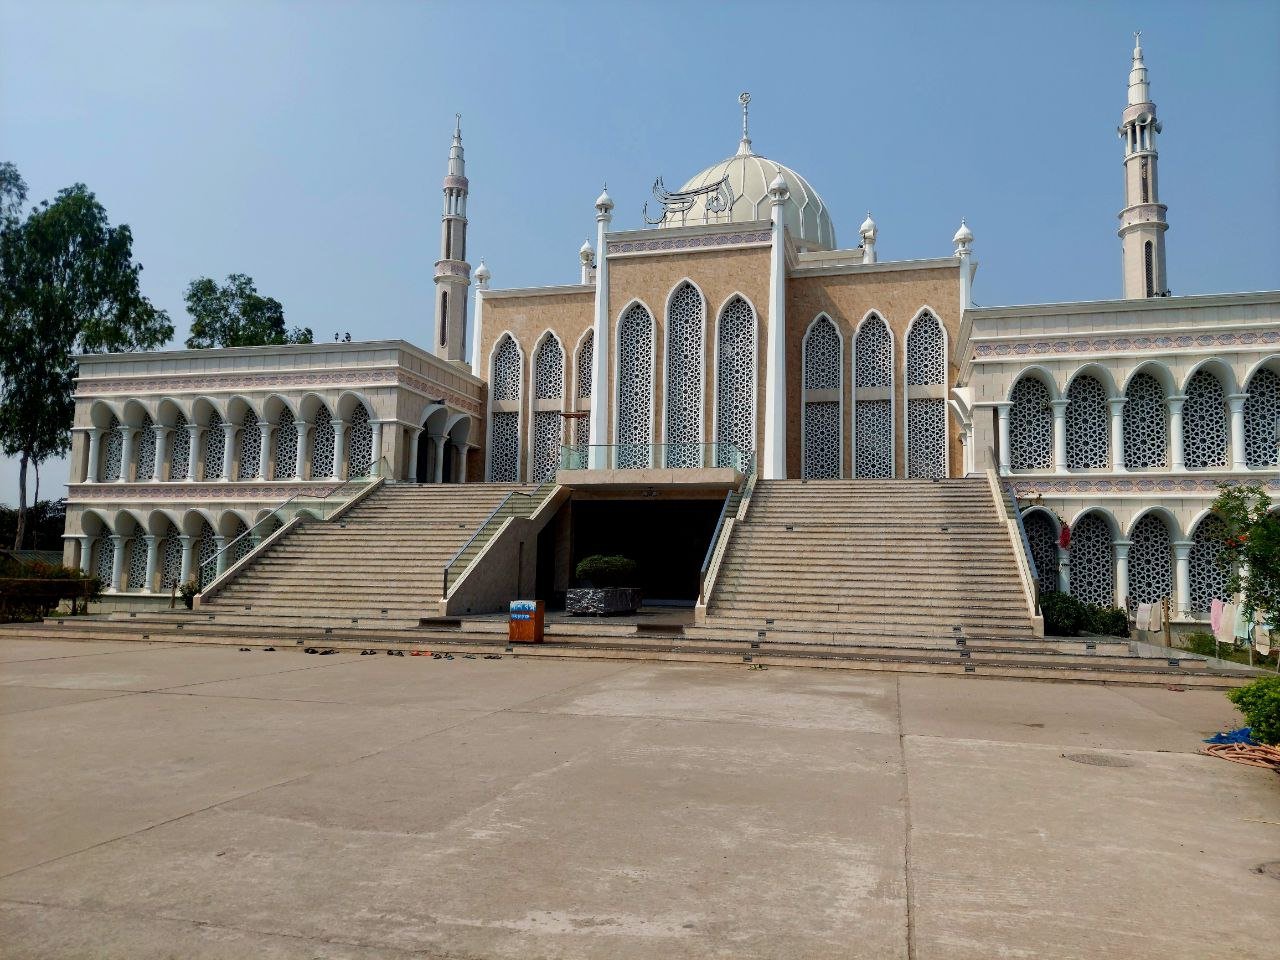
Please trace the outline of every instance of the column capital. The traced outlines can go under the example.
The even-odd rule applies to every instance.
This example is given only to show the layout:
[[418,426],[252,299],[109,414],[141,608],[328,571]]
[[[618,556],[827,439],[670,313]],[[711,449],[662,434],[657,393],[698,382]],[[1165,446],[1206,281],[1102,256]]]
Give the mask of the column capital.
[[1180,412],[1184,403],[1187,399],[1187,395],[1171,395],[1166,398],[1166,403],[1171,411]]
[[117,549],[118,548],[122,547],[128,538],[123,535],[115,533],[107,534]]
[[1115,551],[1117,559],[1126,559],[1131,543],[1130,539],[1126,537],[1120,537],[1112,539],[1112,545]]
[[346,421],[336,418],[331,418],[330,424],[334,429],[335,431],[344,430],[346,426]]
[[1123,396],[1118,397],[1112,397],[1108,398],[1108,402],[1112,409],[1113,414],[1119,412],[1127,402],[1127,397]]
[[1014,402],[1005,400],[1007,401],[996,401],[989,404],[996,409],[1001,416],[1007,415],[1008,411],[1014,406]]
[[1246,393],[1227,394],[1226,399],[1229,405],[1231,412],[1235,413],[1243,410],[1243,406],[1249,395]]
[[1195,545],[1195,540],[1174,540],[1172,544],[1176,560],[1188,560],[1190,552]]

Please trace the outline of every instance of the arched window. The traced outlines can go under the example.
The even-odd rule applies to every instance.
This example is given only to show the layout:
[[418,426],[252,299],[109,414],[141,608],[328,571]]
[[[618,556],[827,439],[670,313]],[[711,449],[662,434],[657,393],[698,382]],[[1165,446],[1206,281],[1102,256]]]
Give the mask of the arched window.
[[1123,437],[1125,468],[1135,470],[1167,466],[1167,440],[1168,430],[1164,389],[1159,380],[1146,372],[1135,374],[1126,390],[1126,401],[1123,412]]
[[137,461],[136,480],[140,482],[154,480],[156,475],[156,438],[153,419],[150,415],[144,413],[137,437]]
[[1191,470],[1228,465],[1229,423],[1225,395],[1221,382],[1210,371],[1202,369],[1196,372],[1188,381],[1185,393],[1186,397],[1182,410],[1183,420],[1184,465]]
[[195,567],[194,578],[200,587],[204,587],[216,577],[216,564],[212,562],[217,554],[218,546],[213,529],[207,520],[202,520],[199,535],[196,542],[193,546],[195,554]]
[[1043,510],[1033,510],[1025,515],[1023,520],[1032,559],[1036,567],[1040,592],[1045,593],[1058,590],[1058,532],[1052,519]]
[[1193,535],[1193,546],[1190,550],[1188,568],[1191,610],[1194,614],[1204,615],[1210,610],[1213,599],[1228,600],[1226,587],[1229,573],[1225,565],[1219,562],[1227,529],[1224,521],[1212,514],[1207,514],[1196,526]]
[[1078,519],[1072,530],[1070,553],[1070,593],[1081,601],[1110,607],[1114,602],[1114,550],[1112,533],[1105,519],[1096,512],[1091,512]]
[[[557,404],[557,409],[546,410],[538,409],[533,412],[533,443],[530,480],[539,483],[553,479],[559,463],[563,418]],[[533,367],[533,391],[535,400],[562,400],[564,393],[564,351],[555,335],[546,335],[535,351]]]
[[885,321],[876,314],[871,314],[863,321],[856,335],[854,349],[854,406],[855,476],[861,478],[891,478],[894,473],[894,439],[892,399],[893,379],[892,339]]
[[717,466],[745,465],[754,452],[756,400],[756,359],[757,349],[755,312],[745,299],[735,295],[723,308],[717,322],[716,421]]
[[[589,329],[582,338],[579,343],[575,369],[575,395],[578,400],[590,399],[592,395],[592,381],[594,338],[594,331]],[[575,445],[584,448],[590,444],[590,420],[588,416],[575,417]],[[582,405],[578,404],[578,409],[582,410]]]
[[1109,464],[1110,434],[1110,406],[1106,390],[1096,377],[1083,373],[1073,379],[1067,391],[1066,426],[1067,466],[1071,469],[1106,469]]
[[313,420],[313,426],[311,431],[310,479],[316,480],[329,478],[335,475],[335,433],[330,412],[326,404],[320,403],[317,407]]
[[372,428],[369,412],[363,403],[357,403],[352,412],[348,432],[348,476],[368,476],[374,456],[372,440]]
[[1251,468],[1280,467],[1276,434],[1277,424],[1280,420],[1280,376],[1268,368],[1261,368],[1254,373],[1248,382],[1243,412],[1245,439],[1245,462]]
[[842,342],[834,323],[825,315],[820,315],[810,326],[804,338],[803,353],[805,397],[803,407],[803,477],[809,479],[839,479],[842,474],[842,403],[840,399],[843,379],[843,355]]
[[1010,394],[1012,405],[1009,412],[1010,467],[1015,470],[1044,470],[1052,468],[1054,419],[1050,391],[1043,381],[1033,375],[1025,375],[1018,380]]
[[945,391],[946,378],[945,335],[940,321],[929,312],[923,312],[913,323],[906,340],[907,388],[907,419],[906,428],[907,474],[909,478],[944,478],[947,474],[947,417]]
[[248,535],[248,526],[242,519],[236,518],[233,523],[231,531],[226,541],[228,548],[228,567],[247,556],[254,546],[253,538]]
[[650,465],[650,445],[652,441],[653,365],[653,321],[648,309],[636,302],[626,309],[618,325],[618,350],[616,432],[617,453],[615,463],[618,468],[642,468]]
[[170,468],[169,479],[175,481],[190,479],[190,453],[191,439],[187,418],[180,412],[176,417],[170,440]]
[[115,542],[110,532],[104,528],[96,543],[96,561],[94,567],[94,574],[99,580],[103,590],[109,589],[112,584],[112,577],[114,564]]
[[705,310],[702,296],[690,282],[684,280],[674,292],[669,300],[666,334],[665,396],[665,465],[670,468],[696,467],[701,465],[701,451],[704,383],[703,368],[704,339],[703,330]]
[[146,574],[148,548],[144,535],[144,530],[140,527],[136,527],[134,534],[127,543],[127,567],[126,572],[127,582],[126,589],[132,591],[142,591],[148,589]]
[[1168,529],[1162,518],[1153,513],[1148,513],[1139,520],[1132,530],[1128,555],[1129,571],[1129,596],[1130,604],[1157,602],[1171,595],[1173,587],[1171,540]]
[[297,467],[298,430],[293,417],[287,408],[280,412],[275,428],[273,458],[273,480],[283,480],[293,478]]
[[262,431],[259,418],[256,413],[250,410],[245,415],[242,427],[239,431],[236,440],[237,453],[236,457],[239,464],[238,480],[251,480],[258,476],[260,464]]
[[[490,425],[490,481],[513,483],[519,481],[520,439],[519,412],[515,410],[493,410]],[[507,332],[500,340],[493,354],[491,365],[491,396],[495,403],[518,403],[521,396],[522,360],[519,348],[512,336]]]
[[216,411],[210,415],[209,425],[205,433],[204,451],[203,455],[204,475],[203,479],[207,481],[224,477],[225,428],[222,418]]
[[176,585],[180,585],[181,579],[182,557],[182,544],[179,530],[173,522],[169,521],[160,547],[161,571],[161,578],[160,587],[162,592],[168,592]]
[[123,438],[119,419],[113,415],[102,437],[102,469],[100,475],[104,482],[114,482],[121,478],[123,447]]

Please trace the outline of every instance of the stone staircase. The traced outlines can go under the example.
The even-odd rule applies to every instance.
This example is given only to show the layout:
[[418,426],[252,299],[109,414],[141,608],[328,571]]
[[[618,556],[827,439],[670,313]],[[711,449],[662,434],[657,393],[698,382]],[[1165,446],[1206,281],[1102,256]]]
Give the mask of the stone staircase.
[[301,524],[265,550],[219,592],[201,603],[196,614],[215,616],[219,624],[298,626],[368,623],[387,625],[416,625],[421,617],[434,613],[442,591],[443,567],[513,488],[504,484],[384,485],[334,521]]
[[1029,638],[1035,633],[1012,545],[986,479],[955,479],[939,481],[757,481],[744,520],[735,524],[708,604],[705,629],[718,635],[829,643],[951,641],[958,638]]

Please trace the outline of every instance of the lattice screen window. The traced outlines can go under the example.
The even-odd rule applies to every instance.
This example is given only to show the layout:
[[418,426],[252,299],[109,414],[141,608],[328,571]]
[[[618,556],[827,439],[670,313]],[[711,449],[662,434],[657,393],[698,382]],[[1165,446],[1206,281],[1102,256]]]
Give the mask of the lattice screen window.
[[1269,369],[1263,368],[1254,373],[1247,386],[1247,398],[1244,404],[1243,412],[1245,439],[1245,461],[1249,468],[1280,467],[1276,434],[1277,424],[1280,420],[1280,377]]
[[204,472],[204,480],[208,481],[218,479],[224,476],[225,432],[225,427],[221,416],[215,412],[211,415],[209,425],[204,435],[204,452],[203,456]]
[[562,399],[564,392],[564,352],[558,340],[553,336],[546,336],[535,351],[534,364],[534,399]]
[[274,436],[273,465],[273,479],[280,480],[293,478],[297,467],[297,447],[299,439],[297,426],[288,411],[281,413],[276,425]]
[[[735,296],[724,307],[717,324],[717,371],[716,375],[717,405],[716,417],[717,431],[717,461],[720,466],[733,466],[739,456],[744,464],[754,451],[756,397],[756,323],[754,311],[743,298]],[[736,448],[737,457],[730,447]]]
[[910,398],[907,405],[907,456],[908,478],[941,479],[947,476],[946,450],[947,438],[947,416],[946,401],[942,398]]
[[1115,572],[1113,538],[1108,524],[1100,514],[1091,512],[1079,519],[1073,527],[1070,551],[1070,591],[1072,595],[1084,602],[1107,606],[1114,605]]
[[113,414],[106,430],[102,436],[102,466],[101,477],[104,482],[113,482],[119,480],[121,476],[123,449],[123,441],[120,422]]
[[372,429],[369,412],[363,404],[357,403],[352,413],[347,434],[348,460],[348,476],[366,476],[369,472],[369,467],[374,457],[372,441]]
[[140,482],[154,480],[156,471],[156,438],[153,420],[149,414],[144,414],[136,442],[137,448],[137,465],[136,480]]
[[804,343],[804,389],[840,389],[842,382],[842,352],[840,338],[833,322],[825,315],[820,317],[811,325]]
[[229,548],[228,566],[237,562],[245,557],[254,547],[253,537],[241,536],[248,533],[248,526],[243,520],[237,519],[234,523],[231,533],[227,541]]
[[201,524],[199,538],[194,546],[195,552],[195,571],[193,575],[197,582],[202,587],[212,581],[216,575],[216,564],[212,563],[217,554],[218,548],[214,532],[208,521],[204,520]]
[[639,304],[632,304],[623,315],[619,323],[618,344],[618,391],[616,416],[617,468],[640,468],[649,466],[652,431],[653,353],[653,320],[647,309]]
[[1229,421],[1224,389],[1218,379],[1207,370],[1200,370],[1191,377],[1187,385],[1183,414],[1184,463],[1187,468],[1196,469],[1224,466],[1228,464]]
[[1130,537],[1131,543],[1128,555],[1130,604],[1157,602],[1173,593],[1173,564],[1170,538],[1167,526],[1159,516],[1149,513],[1141,518],[1134,527]]
[[1015,385],[1010,395],[1012,406],[1008,412],[1010,452],[1010,464],[1013,470],[1044,470],[1052,467],[1054,418],[1048,387],[1036,377],[1024,376]]
[[335,433],[330,412],[322,403],[317,409],[311,431],[311,453],[310,460],[311,466],[310,479],[324,479],[332,477],[335,472]]
[[111,587],[114,562],[115,542],[109,533],[104,530],[103,534],[97,538],[95,546],[96,552],[94,574],[99,580],[104,591]]
[[533,446],[531,466],[531,482],[540,483],[554,479],[558,467],[563,417],[557,411],[538,411],[533,414]]
[[859,395],[862,388],[893,387],[892,340],[887,326],[881,317],[873,314],[863,322],[855,338],[854,351],[854,407],[855,443],[854,460],[855,476],[862,478],[891,478],[893,474],[893,450],[894,440],[892,406],[891,400],[868,400]]
[[178,414],[171,434],[170,445],[170,480],[184,480],[189,478],[190,464],[190,451],[191,441],[187,418],[183,414]]
[[491,416],[491,428],[490,477],[491,481],[513,483],[519,481],[519,414],[514,412],[498,412]]
[[521,399],[521,358],[518,346],[510,334],[504,334],[493,356],[491,382],[492,396],[495,401],[513,401]]
[[182,543],[180,537],[180,532],[175,524],[171,520],[164,534],[163,542],[160,546],[161,572],[161,578],[160,587],[162,591],[169,591],[181,582],[182,550]]
[[594,331],[587,331],[580,343],[576,363],[576,396],[580,399],[590,398],[592,394],[592,380],[594,340]]
[[1058,590],[1058,567],[1059,559],[1058,534],[1053,520],[1041,510],[1035,510],[1024,515],[1023,522],[1030,548],[1031,557],[1036,567],[1040,592],[1045,593]]
[[945,360],[944,337],[941,323],[935,316],[926,312],[915,321],[907,337],[907,386],[945,384]]
[[1066,427],[1067,466],[1071,469],[1103,469],[1109,467],[1110,429],[1110,406],[1106,390],[1097,378],[1086,374],[1075,377],[1067,390]]
[[249,411],[245,416],[242,427],[238,432],[236,441],[237,459],[239,464],[238,479],[249,480],[257,477],[260,468],[262,430],[260,420],[256,413]]
[[1159,381],[1150,374],[1139,373],[1129,383],[1123,413],[1123,439],[1125,466],[1129,469],[1142,469],[1167,466],[1167,415],[1164,391]]
[[1210,610],[1212,599],[1228,600],[1227,588],[1228,571],[1225,565],[1219,563],[1226,531],[1225,522],[1211,514],[1204,517],[1196,527],[1192,538],[1194,545],[1190,551],[1188,569],[1191,607],[1192,612],[1203,616]]
[[672,468],[698,467],[701,462],[701,449],[704,378],[703,373],[703,300],[697,289],[687,282],[680,285],[672,296],[668,311],[665,392],[665,448],[666,466]]
[[808,479],[837,479],[841,477],[840,438],[840,405],[838,401],[820,401],[804,403],[804,477]]
[[139,530],[128,542],[127,589],[133,591],[141,591],[147,588],[146,576],[147,556],[147,547],[145,539]]

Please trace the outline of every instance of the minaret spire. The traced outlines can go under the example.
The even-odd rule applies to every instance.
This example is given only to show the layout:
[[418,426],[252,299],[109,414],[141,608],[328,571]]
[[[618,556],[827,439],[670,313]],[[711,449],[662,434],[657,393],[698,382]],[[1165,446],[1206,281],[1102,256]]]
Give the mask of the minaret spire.
[[1135,33],[1127,100],[1118,134],[1124,144],[1125,206],[1119,213],[1123,264],[1123,294],[1126,299],[1148,298],[1169,295],[1165,265],[1166,204],[1160,203],[1158,189],[1156,136],[1163,129],[1156,116],[1156,105],[1151,100],[1148,73],[1144,60],[1140,33]]
[[465,164],[461,130],[461,114],[456,115],[446,174],[443,180],[443,203],[440,258],[435,265],[435,334],[432,350],[443,359],[464,362],[466,355],[465,339],[468,289],[470,285],[470,266],[466,259],[467,216],[466,211],[469,183],[465,175]]
[[742,136],[737,153],[740,156],[753,156],[752,142],[749,136],[748,110],[751,97],[750,92],[742,92],[738,98],[742,108]]

